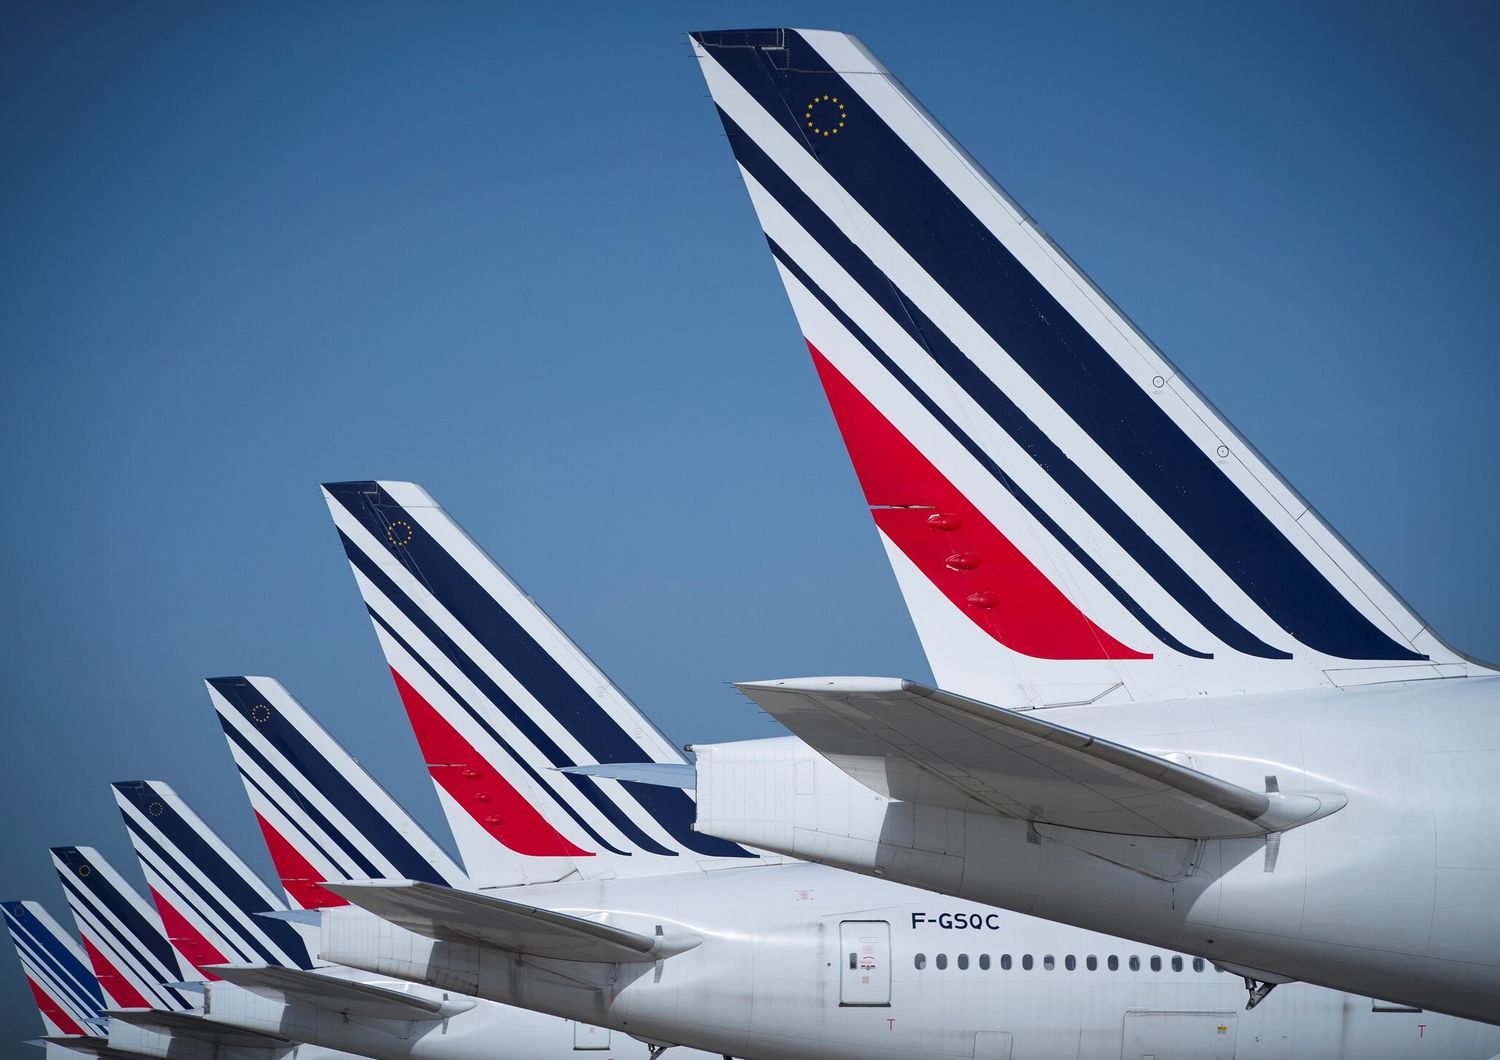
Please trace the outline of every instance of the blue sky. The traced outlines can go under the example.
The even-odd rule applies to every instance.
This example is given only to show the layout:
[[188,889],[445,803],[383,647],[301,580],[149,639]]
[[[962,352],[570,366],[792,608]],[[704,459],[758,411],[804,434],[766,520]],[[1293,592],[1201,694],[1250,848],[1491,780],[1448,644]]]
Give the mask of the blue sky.
[[[4,895],[62,907],[45,847],[88,843],[128,862],[107,780],[165,778],[253,860],[267,866],[199,679],[244,672],[277,676],[437,833],[441,819],[315,485],[330,478],[409,478],[424,483],[675,740],[710,741],[776,732],[726,681],[817,673],[927,673],[683,33],[692,28],[793,23],[856,32],[1303,493],[1453,643],[1500,659],[1495,555],[1498,351],[1491,316],[1500,279],[1500,91],[1494,6],[1001,4],[312,5],[18,4],[0,9],[0,435],[8,476],[3,532]],[[0,1042],[37,1033],[18,971],[0,959]]]

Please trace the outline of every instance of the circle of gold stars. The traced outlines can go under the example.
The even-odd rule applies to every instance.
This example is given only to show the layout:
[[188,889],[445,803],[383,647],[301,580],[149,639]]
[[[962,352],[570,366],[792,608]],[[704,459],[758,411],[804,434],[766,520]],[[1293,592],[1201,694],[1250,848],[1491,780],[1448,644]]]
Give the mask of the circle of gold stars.
[[[806,126],[814,136],[820,135],[824,137],[837,134],[845,125],[847,114],[845,106],[838,98],[826,94],[814,97],[806,106],[804,117]],[[815,119],[814,114],[822,104],[826,104],[821,115]]]
[[77,868],[76,873],[81,878],[86,878],[92,874],[92,867],[87,863],[82,863]]
[[262,724],[269,720],[271,716],[271,709],[265,703],[257,703],[252,707],[250,713],[252,718],[257,724]]
[[154,817],[160,817],[164,812],[164,806],[158,801],[153,801],[148,805],[147,810],[150,815]]
[[391,522],[387,527],[386,535],[392,546],[403,547],[410,543],[414,535],[414,529],[408,521],[398,519]]

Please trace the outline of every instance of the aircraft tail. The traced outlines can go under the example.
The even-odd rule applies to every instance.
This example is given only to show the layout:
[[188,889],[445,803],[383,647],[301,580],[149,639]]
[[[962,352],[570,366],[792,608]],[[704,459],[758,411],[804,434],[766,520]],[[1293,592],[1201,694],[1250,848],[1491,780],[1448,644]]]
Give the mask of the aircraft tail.
[[183,1011],[193,1008],[191,1000],[173,984],[198,978],[195,972],[172,946],[156,914],[96,849],[85,847],[58,847],[51,850],[52,859],[93,971],[113,1008],[145,1008]]
[[967,696],[1012,706],[1164,698],[1462,675],[1483,670],[1443,643],[1080,271],[856,39],[841,33],[777,29],[694,33],[694,49],[938,684]]
[[743,863],[755,855],[740,846],[693,832],[693,797],[684,789],[564,772],[572,768],[615,763],[683,765],[681,754],[427,493],[413,483],[360,481],[324,485],[325,498],[470,876],[477,887],[557,879],[574,872],[584,876],[661,874]]
[[286,912],[286,907],[166,783],[156,781],[130,781],[112,785],[161,920],[174,946],[205,979],[217,978],[204,968],[227,963],[267,964],[303,968],[314,966],[302,926],[264,914]]
[[83,953],[72,939],[39,903],[26,901],[0,902],[6,924],[48,1036],[97,1037],[104,1031],[104,998],[98,982],[88,967]]
[[468,885],[465,873],[348,752],[319,725],[281,684],[268,677],[211,678],[206,684],[289,902],[296,908],[322,908],[347,904],[347,900],[322,887],[322,883],[374,879],[406,879],[460,887]]

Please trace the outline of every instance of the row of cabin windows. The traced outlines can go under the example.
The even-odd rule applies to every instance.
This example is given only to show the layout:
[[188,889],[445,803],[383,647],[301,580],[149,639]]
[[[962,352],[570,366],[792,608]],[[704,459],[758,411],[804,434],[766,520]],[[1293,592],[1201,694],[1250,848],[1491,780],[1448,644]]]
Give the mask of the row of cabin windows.
[[[1105,968],[1112,972],[1121,969],[1121,957],[1110,955],[1104,959]],[[1142,970],[1142,958],[1132,955],[1124,960],[1129,971],[1136,972]],[[1042,970],[1053,971],[1058,963],[1053,954],[1046,954],[1041,957]],[[1099,970],[1100,959],[1094,955],[1088,955],[1082,960],[1087,971]],[[956,955],[956,965],[959,970],[969,970],[971,958],[966,952]],[[1185,964],[1183,956],[1172,956],[1169,960],[1172,972],[1184,972]],[[1027,971],[1034,970],[1034,959],[1032,954],[1020,955],[1020,969]],[[1009,971],[1013,966],[1012,955],[1007,953],[999,956],[999,969]],[[977,962],[979,970],[990,970],[992,965],[990,954],[978,955]],[[935,969],[946,970],[949,958],[945,952],[934,956]],[[1201,957],[1191,958],[1191,969],[1195,972],[1204,972],[1208,963]],[[1061,962],[1067,971],[1077,970],[1078,962],[1074,955],[1066,955]],[[1149,960],[1150,971],[1157,972],[1163,970],[1163,958],[1153,955]],[[916,970],[924,970],[927,965],[926,953],[918,953],[913,960]]]

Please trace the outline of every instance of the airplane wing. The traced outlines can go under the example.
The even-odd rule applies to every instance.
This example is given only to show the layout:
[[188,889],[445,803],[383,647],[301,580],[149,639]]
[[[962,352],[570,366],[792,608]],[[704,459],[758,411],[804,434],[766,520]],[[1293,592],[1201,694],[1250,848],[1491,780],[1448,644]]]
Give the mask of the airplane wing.
[[[25,1044],[52,1045],[78,1054],[108,1058],[124,1054],[112,1053],[109,1048],[107,1038],[98,1036],[48,1035]],[[49,1049],[47,1056],[55,1055]]]
[[738,684],[743,692],[810,746],[872,790],[898,800],[992,812],[1030,821],[1111,834],[1176,838],[1215,838],[1264,835],[1306,823],[1344,806],[1343,796],[1255,792],[1145,752],[1057,725],[1032,712],[1011,711],[913,682],[888,678],[811,678]]
[[512,952],[571,961],[606,963],[651,962],[692,948],[703,941],[699,935],[648,936],[570,914],[536,907],[483,894],[412,881],[365,881],[354,883],[329,883],[324,886],[355,904],[396,925],[429,938],[478,945]]
[[344,1014],[383,1019],[419,1021],[445,1019],[473,1008],[476,1003],[473,999],[445,1000],[412,994],[399,989],[334,977],[314,971],[265,965],[231,965],[212,966],[206,969],[222,979],[255,993],[291,1004],[299,1003]]
[[105,1016],[134,1026],[213,1043],[225,1047],[278,1048],[292,1045],[289,1039],[215,1022],[197,1013],[139,1009],[106,1010]]

